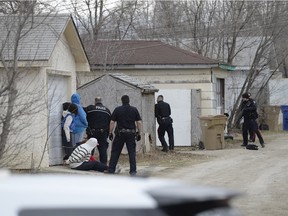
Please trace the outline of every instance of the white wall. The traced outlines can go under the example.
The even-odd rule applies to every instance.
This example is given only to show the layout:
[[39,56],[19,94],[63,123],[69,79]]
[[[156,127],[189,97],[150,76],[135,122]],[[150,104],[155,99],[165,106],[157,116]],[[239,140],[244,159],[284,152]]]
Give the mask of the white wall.
[[17,87],[18,93],[14,108],[14,117],[11,123],[10,132],[8,142],[6,148],[7,152],[6,156],[9,158],[3,158],[8,162],[7,166],[12,168],[23,169],[28,169],[38,167],[43,153],[43,162],[42,166],[48,166],[47,153],[45,146],[47,134],[47,121],[45,97],[45,74],[43,72],[27,67],[26,69],[20,68],[22,77],[17,80]]
[[[288,96],[287,98],[288,92],[288,80],[287,78],[285,79],[278,79],[270,80],[269,84],[270,98],[270,104],[273,105],[277,105],[279,106],[284,105],[288,105]],[[280,112],[278,122],[279,124],[283,124],[283,114],[281,110]]]
[[[170,104],[171,112],[171,117],[173,118],[174,138],[174,142],[175,146],[191,146],[191,90],[189,89],[172,89],[174,90],[168,89],[162,89],[154,95],[156,99],[158,95],[163,95],[164,97],[164,101]],[[161,146],[161,144],[159,140],[157,134],[157,146]],[[166,141],[169,146],[167,133],[166,132],[165,137]],[[158,126],[158,122],[157,125],[156,132],[158,127]]]
[[288,78],[284,79],[280,79],[270,80],[269,84],[270,98],[270,104],[273,105],[288,105],[288,96],[287,98],[288,92]]
[[230,113],[233,108],[233,107],[236,102],[236,100],[240,93],[242,87],[244,83],[246,77],[246,73],[244,73],[241,71],[232,71],[231,74],[231,76],[227,77],[225,81],[225,108],[226,112]]

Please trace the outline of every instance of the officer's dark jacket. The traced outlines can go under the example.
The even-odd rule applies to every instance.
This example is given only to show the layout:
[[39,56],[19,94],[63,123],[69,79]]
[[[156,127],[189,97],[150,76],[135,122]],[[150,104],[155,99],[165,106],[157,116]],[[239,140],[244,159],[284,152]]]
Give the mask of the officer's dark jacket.
[[90,105],[84,109],[87,114],[88,127],[91,129],[109,129],[109,125],[111,116],[111,113],[109,109],[102,105],[102,103],[98,103],[95,105]]
[[170,106],[169,104],[163,101],[159,101],[156,105],[155,103],[155,116],[158,120],[159,118],[161,119],[163,117],[169,117],[171,115],[171,111]]
[[157,119],[158,124],[161,124],[162,123],[162,119],[163,117],[166,118],[170,116],[171,114],[171,109],[169,104],[163,101],[158,101],[157,105],[156,103],[155,106],[155,116]]
[[242,116],[244,117],[244,121],[246,119],[256,119],[258,118],[257,107],[256,102],[252,99],[251,98],[247,101],[243,101],[240,106],[241,112],[242,110]]
[[135,123],[136,121],[140,121],[141,119],[139,112],[136,107],[130,106],[129,104],[125,104],[123,105],[115,108],[115,109],[112,114],[111,119],[113,121],[117,122],[117,129],[135,129],[136,127]]

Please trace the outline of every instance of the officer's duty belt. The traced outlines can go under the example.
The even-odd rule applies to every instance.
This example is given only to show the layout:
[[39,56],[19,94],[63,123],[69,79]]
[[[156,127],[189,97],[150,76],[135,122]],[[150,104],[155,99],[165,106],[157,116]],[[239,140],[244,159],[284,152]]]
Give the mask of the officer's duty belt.
[[135,129],[120,129],[119,132],[122,133],[135,133]]
[[162,117],[160,118],[164,120],[170,118],[170,116],[166,117]]
[[91,129],[91,131],[92,133],[97,132],[103,132],[107,130],[108,129]]

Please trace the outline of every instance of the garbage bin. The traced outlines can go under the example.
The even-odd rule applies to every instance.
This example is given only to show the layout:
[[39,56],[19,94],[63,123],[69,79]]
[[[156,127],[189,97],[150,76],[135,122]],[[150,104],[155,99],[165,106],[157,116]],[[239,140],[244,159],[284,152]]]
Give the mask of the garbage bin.
[[288,130],[288,105],[282,105],[281,108],[281,110],[283,114],[283,130]]
[[224,130],[226,125],[227,117],[224,115],[217,115],[215,116],[202,116],[198,118],[200,118],[200,122],[202,133],[201,140],[204,144],[205,149],[210,150],[225,149]]
[[280,106],[265,106],[263,107],[264,113],[264,120],[265,124],[267,124],[269,128],[269,130],[274,131],[278,131],[279,127],[278,128],[278,123],[280,108]]

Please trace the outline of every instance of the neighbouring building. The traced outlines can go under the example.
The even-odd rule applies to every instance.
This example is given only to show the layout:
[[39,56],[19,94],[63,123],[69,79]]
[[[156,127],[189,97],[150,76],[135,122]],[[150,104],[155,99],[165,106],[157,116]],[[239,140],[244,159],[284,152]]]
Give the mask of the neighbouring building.
[[82,73],[77,76],[78,85],[82,85],[96,78],[108,73],[115,71],[129,75],[146,82],[156,87],[160,91],[155,94],[163,94],[164,100],[170,103],[174,120],[175,138],[175,145],[184,146],[190,146],[194,143],[198,143],[201,135],[199,116],[212,115],[220,114],[225,112],[225,80],[229,73],[229,66],[221,63],[215,60],[204,57],[196,53],[188,51],[157,41],[131,40],[133,41],[98,41],[90,43],[86,48],[88,55],[91,69],[91,73]]

